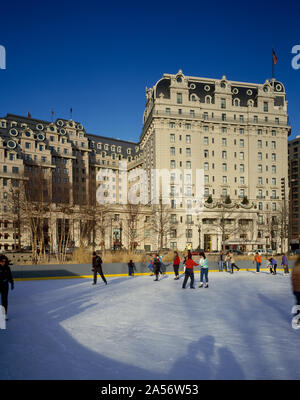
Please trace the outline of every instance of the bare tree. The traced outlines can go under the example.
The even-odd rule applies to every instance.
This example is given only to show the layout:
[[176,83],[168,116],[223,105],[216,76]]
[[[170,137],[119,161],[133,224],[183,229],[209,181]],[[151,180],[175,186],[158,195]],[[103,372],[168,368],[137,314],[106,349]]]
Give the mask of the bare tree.
[[169,204],[163,204],[162,197],[161,195],[158,204],[152,205],[152,228],[154,233],[156,234],[157,240],[158,251],[161,251],[166,245],[168,237],[175,228],[172,222],[171,217],[171,208]]
[[221,234],[221,241],[222,251],[225,252],[226,241],[232,236],[236,234],[239,228],[235,222],[236,218],[235,213],[235,207],[230,204],[218,203],[217,210],[214,210],[217,216],[213,221],[213,226],[215,226]]

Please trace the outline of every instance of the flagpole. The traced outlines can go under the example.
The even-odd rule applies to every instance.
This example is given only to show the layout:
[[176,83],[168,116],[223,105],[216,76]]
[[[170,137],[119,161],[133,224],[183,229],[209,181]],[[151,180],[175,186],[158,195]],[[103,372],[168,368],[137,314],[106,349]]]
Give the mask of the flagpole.
[[272,81],[274,78],[274,50],[272,47]]

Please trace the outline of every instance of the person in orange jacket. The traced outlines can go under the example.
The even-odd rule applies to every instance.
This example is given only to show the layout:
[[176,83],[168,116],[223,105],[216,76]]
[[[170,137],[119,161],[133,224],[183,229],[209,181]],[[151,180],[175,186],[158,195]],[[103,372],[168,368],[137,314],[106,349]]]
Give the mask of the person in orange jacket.
[[189,278],[191,279],[190,286],[191,289],[195,289],[194,284],[194,272],[193,268],[194,266],[198,266],[200,264],[198,264],[193,261],[191,253],[189,251],[185,265],[185,276],[182,288],[185,289],[186,284]]
[[257,252],[256,252],[253,262],[254,263],[255,261],[256,265],[256,273],[259,273],[260,272],[260,268],[262,263],[262,259],[261,255]]

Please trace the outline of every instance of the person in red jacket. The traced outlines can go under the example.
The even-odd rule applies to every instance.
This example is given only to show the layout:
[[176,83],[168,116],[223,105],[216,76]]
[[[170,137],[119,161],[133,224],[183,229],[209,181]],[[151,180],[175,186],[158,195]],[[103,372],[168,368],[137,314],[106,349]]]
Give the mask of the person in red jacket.
[[179,273],[180,259],[178,255],[178,253],[176,250],[174,253],[173,267],[175,275],[175,276],[174,280],[178,280],[179,278]]
[[195,289],[194,286],[194,272],[193,268],[194,266],[198,266],[200,264],[195,263],[192,259],[192,257],[191,253],[189,253],[185,264],[185,278],[183,283],[182,288],[185,289],[186,284],[189,278],[191,279],[190,286],[191,289]]

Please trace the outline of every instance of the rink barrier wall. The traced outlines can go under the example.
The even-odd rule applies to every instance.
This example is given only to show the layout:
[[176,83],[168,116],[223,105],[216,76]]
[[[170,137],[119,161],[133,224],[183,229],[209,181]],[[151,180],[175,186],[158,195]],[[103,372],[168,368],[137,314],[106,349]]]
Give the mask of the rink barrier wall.
[[[92,279],[93,275],[91,269],[91,264],[66,264],[62,265],[38,265],[12,266],[12,270],[13,276],[16,281],[39,280],[58,279]],[[128,266],[124,263],[114,264],[103,264],[103,271],[105,276],[109,278],[118,277],[124,277],[128,276]],[[135,263],[136,267],[135,276],[149,276],[150,272],[147,267],[149,263]],[[241,271],[255,272],[257,270],[250,260],[242,260],[236,263],[240,268]],[[220,272],[215,262],[209,262],[209,272]],[[166,274],[170,275],[174,275],[172,263],[166,263]],[[264,261],[260,271],[268,271],[267,262]],[[294,261],[291,260],[288,267],[292,268]],[[195,274],[200,273],[200,269],[194,269]],[[284,271],[280,266],[276,269],[279,271]],[[183,266],[180,272],[180,274],[183,274]]]

